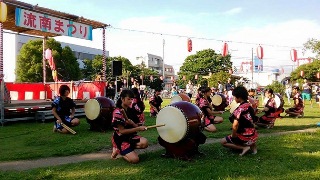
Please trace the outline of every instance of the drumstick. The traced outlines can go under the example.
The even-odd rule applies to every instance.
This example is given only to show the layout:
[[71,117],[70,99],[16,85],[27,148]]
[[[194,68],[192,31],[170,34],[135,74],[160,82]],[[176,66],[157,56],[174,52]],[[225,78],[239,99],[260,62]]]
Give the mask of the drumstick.
[[196,122],[200,120],[197,119],[192,119],[194,120],[190,120],[187,122]]
[[63,123],[61,123],[62,128],[63,127],[71,133],[74,134],[76,134],[76,131],[75,131],[69,127],[65,124]]
[[157,124],[159,125],[155,125],[147,126],[146,129],[150,128],[161,127],[166,125],[164,124]]
[[122,109],[120,110],[127,122],[129,119],[130,118],[128,118],[124,109]]
[[120,110],[124,117],[126,121],[130,121],[127,115],[126,114],[125,110],[123,109]]

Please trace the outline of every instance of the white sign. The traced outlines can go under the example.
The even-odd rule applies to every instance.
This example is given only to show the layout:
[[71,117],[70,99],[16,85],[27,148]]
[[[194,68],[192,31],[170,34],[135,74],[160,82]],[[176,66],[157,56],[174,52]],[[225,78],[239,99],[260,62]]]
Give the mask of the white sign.
[[43,32],[47,32],[73,37],[89,40],[92,40],[92,26],[74,22],[70,20],[67,20],[51,16],[44,14],[37,13],[32,11],[26,10],[20,8],[16,8],[15,13],[15,20],[16,26],[32,29],[38,30]]

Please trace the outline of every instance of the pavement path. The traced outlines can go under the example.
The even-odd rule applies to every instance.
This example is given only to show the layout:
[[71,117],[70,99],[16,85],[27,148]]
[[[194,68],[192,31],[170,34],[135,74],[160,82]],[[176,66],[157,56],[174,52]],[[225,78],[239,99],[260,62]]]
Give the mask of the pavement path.
[[[112,151],[113,150],[110,149],[106,150],[102,150],[98,152],[80,155],[76,155],[63,157],[53,157],[45,158],[34,160],[23,160],[19,161],[1,162],[0,165],[0,171],[10,171],[8,170],[22,171],[37,168],[55,166],[66,164],[75,163],[86,161],[95,160],[107,160],[112,158],[110,158]],[[317,131],[317,128],[312,128],[308,129],[292,131],[279,132],[264,134],[259,134],[259,137],[263,137],[278,136],[288,134],[307,132],[313,132]],[[163,149],[159,144],[154,144],[156,145],[152,145],[145,149],[136,151],[140,154],[147,152],[151,152]],[[221,138],[217,139],[215,138],[209,138],[211,139],[207,139],[206,144],[211,144],[220,142]]]

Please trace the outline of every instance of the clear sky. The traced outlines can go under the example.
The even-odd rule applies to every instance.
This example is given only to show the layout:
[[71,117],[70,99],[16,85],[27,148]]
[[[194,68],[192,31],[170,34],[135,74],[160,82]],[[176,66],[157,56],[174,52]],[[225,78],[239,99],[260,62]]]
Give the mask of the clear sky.
[[[135,63],[137,57],[145,57],[147,53],[162,56],[163,50],[162,40],[165,39],[164,58],[166,64],[173,65],[177,71],[186,57],[202,49],[211,48],[220,52],[224,40],[228,42],[234,65],[238,66],[241,62],[248,61],[251,57],[251,52],[254,48],[254,55],[258,45],[262,44],[265,56],[264,66],[291,68],[290,51],[294,46],[298,51],[298,57],[305,57],[313,54],[307,52],[303,55],[302,46],[310,38],[319,39],[320,27],[320,14],[318,10],[320,4],[320,0],[310,0],[306,1],[298,0],[230,0],[226,1],[220,0],[163,0],[159,1],[145,0],[50,0],[24,0],[24,2],[80,16],[109,24],[113,27],[107,29],[107,43],[106,47],[111,56],[123,56]],[[74,43],[79,43],[83,45],[102,49],[101,30],[95,30],[92,42],[72,38],[60,37],[59,40]],[[168,34],[180,35],[184,37],[154,34],[123,30],[124,29],[136,30]],[[193,37],[193,50],[190,54],[187,50],[187,37]]]

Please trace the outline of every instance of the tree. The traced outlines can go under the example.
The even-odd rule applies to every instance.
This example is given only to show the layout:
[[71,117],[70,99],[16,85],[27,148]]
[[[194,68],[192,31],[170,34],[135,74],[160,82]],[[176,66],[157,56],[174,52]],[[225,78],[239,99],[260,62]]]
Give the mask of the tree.
[[272,89],[274,92],[275,93],[279,93],[282,97],[285,93],[285,86],[281,83],[277,81],[273,81],[273,83],[265,87],[268,89]]
[[208,80],[208,82],[211,87],[216,87],[217,89],[218,83],[219,80],[222,84],[226,83],[231,76],[228,72],[223,71],[219,71],[221,72],[213,73]]
[[[318,60],[316,60],[312,62],[307,64],[304,64],[298,67],[293,71],[291,73],[291,80],[296,81],[301,81],[301,79],[307,79],[307,80],[312,82],[319,81],[316,76],[317,73],[320,72],[320,61]],[[301,70],[302,71],[304,72],[304,76],[302,78],[301,74]]]
[[31,40],[24,44],[20,50],[20,54],[18,56],[16,68],[16,81],[19,82],[42,82],[43,78],[42,54],[42,41],[40,40]]
[[81,79],[82,76],[81,73],[80,69],[79,64],[77,61],[77,59],[74,55],[70,47],[68,46],[67,46],[62,49],[61,57],[60,61],[56,61],[56,66],[58,67],[57,72],[58,70],[58,79],[63,79],[64,81],[77,80]]
[[[179,77],[180,80],[184,76],[186,76],[186,81],[183,82],[179,81],[180,83],[184,83],[190,81],[188,80],[192,80],[195,84],[207,85],[207,81],[201,77],[203,76],[207,76],[210,72],[212,73],[216,73],[221,71],[228,72],[232,67],[232,63],[230,59],[231,58],[230,54],[225,57],[224,58],[221,54],[217,54],[214,50],[210,49],[204,49],[206,50],[198,51],[196,54],[188,56],[185,60],[183,64],[180,68]],[[195,75],[198,75],[198,80],[195,80]]]
[[319,59],[320,57],[320,41],[319,41],[316,39],[313,38],[309,40],[304,44],[305,49],[309,49],[310,50],[314,53],[316,53],[316,59]]
[[[17,77],[16,82],[42,82],[43,78],[43,71],[42,67],[43,67],[42,63],[43,59],[43,46],[42,44],[43,42],[41,39],[31,40],[24,44],[20,50],[17,61],[16,74]],[[46,42],[46,48],[50,48],[52,50],[52,54],[56,67],[58,74],[58,79],[62,79],[66,81],[73,80],[78,80],[81,76],[78,62],[77,62],[75,57],[69,47],[62,48],[60,43],[53,38],[49,38]],[[48,61],[46,61],[46,77],[47,81],[53,81],[51,67],[50,69]]]

